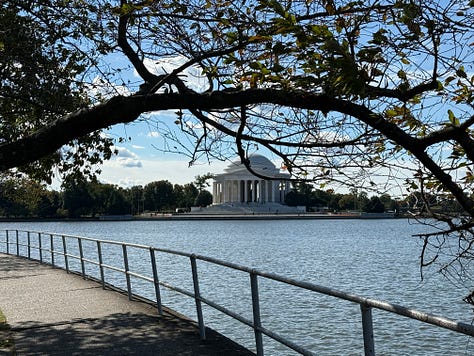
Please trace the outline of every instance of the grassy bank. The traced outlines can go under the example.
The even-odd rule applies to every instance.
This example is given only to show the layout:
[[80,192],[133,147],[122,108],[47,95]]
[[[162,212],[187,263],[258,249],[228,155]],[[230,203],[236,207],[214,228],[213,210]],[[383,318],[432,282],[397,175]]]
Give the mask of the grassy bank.
[[8,324],[6,318],[1,309],[0,310],[0,353],[4,353],[14,355],[14,345],[12,335],[12,333]]

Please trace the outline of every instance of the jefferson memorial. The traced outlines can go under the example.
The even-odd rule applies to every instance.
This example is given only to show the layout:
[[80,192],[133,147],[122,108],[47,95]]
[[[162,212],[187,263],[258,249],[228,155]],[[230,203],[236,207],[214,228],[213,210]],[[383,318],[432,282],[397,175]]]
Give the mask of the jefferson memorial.
[[248,171],[244,164],[239,161],[232,162],[224,171],[224,173],[216,175],[213,184],[213,205],[226,204],[244,204],[252,203],[263,204],[274,203],[283,204],[285,200],[286,195],[290,190],[289,173],[281,173],[279,169],[268,159],[261,155],[253,155],[249,157],[251,170],[269,179],[259,178]]

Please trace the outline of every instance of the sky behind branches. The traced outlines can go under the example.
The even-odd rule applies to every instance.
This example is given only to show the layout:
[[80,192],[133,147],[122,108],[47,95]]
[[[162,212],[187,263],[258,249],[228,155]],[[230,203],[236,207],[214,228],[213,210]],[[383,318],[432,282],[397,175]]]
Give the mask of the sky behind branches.
[[[100,168],[102,172],[99,176],[99,180],[106,183],[127,187],[146,184],[154,181],[167,180],[174,184],[185,184],[193,182],[198,175],[203,175],[207,173],[219,174],[232,162],[228,161],[220,161],[215,159],[210,162],[206,160],[195,162],[190,166],[190,157],[172,152],[180,151],[175,142],[171,142],[162,136],[160,128],[164,125],[171,127],[175,125],[176,115],[173,111],[163,111],[158,113],[151,113],[143,115],[136,121],[128,124],[121,124],[113,126],[105,134],[115,140],[118,154],[109,161],[105,161]],[[165,58],[157,62],[145,60],[145,64],[150,71],[158,75],[169,73],[186,62],[187,58],[180,56]],[[195,66],[184,70],[180,76],[195,92],[202,92],[206,90],[207,79],[201,75],[201,69]],[[104,87],[101,94],[106,96],[120,94],[129,95],[129,89],[118,85],[114,87]],[[264,155],[278,167],[283,164],[281,159],[267,152],[257,152],[256,153]],[[348,187],[341,188],[338,184],[325,185],[324,189],[334,189],[340,193],[348,192]],[[387,188],[393,196],[400,196],[404,194],[399,184],[394,184],[397,189]],[[128,78],[131,83],[141,81],[137,72]],[[176,127],[175,131],[183,142],[189,139]],[[232,161],[238,160],[238,156],[231,157]],[[386,180],[388,174],[382,174]],[[192,146],[191,142],[184,146]]]
[[127,125],[118,125],[109,130],[108,135],[115,137],[131,137],[130,141],[118,143],[116,147],[118,154],[109,161],[104,162],[99,179],[105,183],[115,184],[125,187],[130,187],[136,185],[144,185],[152,181],[167,180],[174,184],[186,184],[194,181],[196,176],[208,173],[220,173],[230,162],[213,161],[211,165],[207,162],[197,162],[189,167],[190,158],[180,155],[161,151],[165,144],[161,134],[145,121],[133,124]]
[[[172,110],[163,112],[147,114],[132,123],[115,125],[104,133],[114,140],[118,154],[108,161],[104,162],[100,168],[102,172],[99,176],[100,181],[125,187],[144,185],[152,181],[167,180],[174,184],[186,184],[194,181],[196,176],[208,173],[219,173],[230,163],[215,161],[210,165],[208,161],[198,162],[191,166],[189,164],[190,158],[182,155],[165,152],[167,143],[161,135],[159,126],[164,123],[171,126],[177,117]],[[116,84],[112,85],[105,81],[90,90],[93,96],[99,94],[104,97],[110,97],[118,94],[130,95],[130,91],[125,83],[140,83],[141,79],[136,71],[132,75],[117,78]],[[144,60],[145,64],[150,71],[158,75],[169,73],[186,62],[186,58],[182,56],[171,56],[158,61]],[[183,70],[182,76],[190,87],[197,92],[201,92],[205,90],[206,79],[201,74],[202,70],[195,66]],[[123,58],[112,54],[107,60],[110,65],[119,68],[124,66]],[[97,77],[93,80],[94,84],[101,83],[101,78]]]

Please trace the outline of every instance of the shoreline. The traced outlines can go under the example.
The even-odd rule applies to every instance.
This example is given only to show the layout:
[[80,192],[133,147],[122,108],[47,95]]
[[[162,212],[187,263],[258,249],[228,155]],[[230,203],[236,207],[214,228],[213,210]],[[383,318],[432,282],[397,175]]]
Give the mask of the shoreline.
[[134,217],[133,220],[146,221],[175,220],[257,220],[323,220],[321,219],[329,220],[338,219],[336,220],[349,219],[390,219],[399,218],[391,214],[387,214],[383,215],[379,214],[375,215],[361,214],[329,214],[307,213],[278,213],[268,214],[264,213],[256,214],[198,214],[187,213],[183,214],[157,214],[153,216],[145,217]]
[[12,218],[0,217],[0,222],[70,222],[74,222],[129,221],[169,221],[173,220],[178,221],[192,221],[227,220],[341,220],[348,219],[346,220],[360,219],[364,220],[385,219],[398,219],[407,217],[402,215],[396,216],[393,214],[368,214],[340,213],[332,214],[310,213],[273,213],[237,214],[219,214],[215,213],[211,214],[203,214],[183,213],[179,214],[165,213],[157,213],[144,216],[120,215],[101,216],[95,217],[69,218]]

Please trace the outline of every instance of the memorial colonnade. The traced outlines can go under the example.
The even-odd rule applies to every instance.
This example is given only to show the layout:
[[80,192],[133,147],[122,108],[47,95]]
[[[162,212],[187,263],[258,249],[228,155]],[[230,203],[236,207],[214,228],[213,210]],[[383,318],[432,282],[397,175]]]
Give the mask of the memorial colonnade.
[[224,179],[224,180],[213,182],[213,204],[232,203],[247,203],[251,202],[258,203],[276,202],[280,203],[284,202],[286,195],[290,189],[288,181],[278,180],[246,179]]
[[237,161],[232,163],[225,169],[223,173],[215,176],[213,184],[213,204],[236,203],[284,203],[286,195],[290,190],[289,174],[285,172],[282,173],[270,160],[261,155],[253,155],[249,157],[252,170],[261,176],[268,177],[268,179],[263,179],[252,174],[244,165]]

